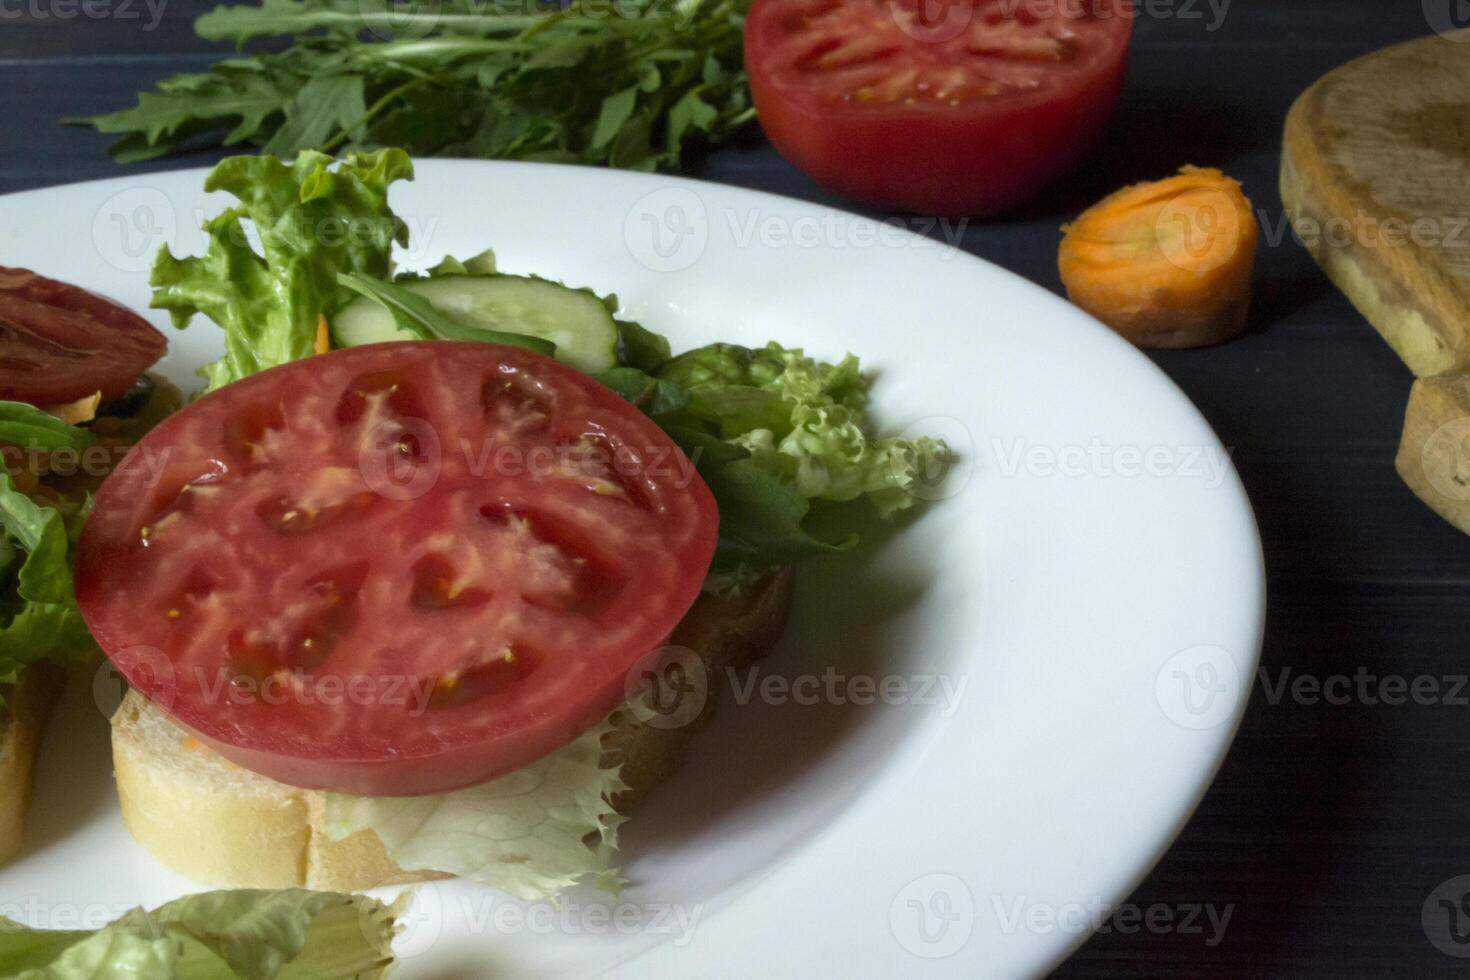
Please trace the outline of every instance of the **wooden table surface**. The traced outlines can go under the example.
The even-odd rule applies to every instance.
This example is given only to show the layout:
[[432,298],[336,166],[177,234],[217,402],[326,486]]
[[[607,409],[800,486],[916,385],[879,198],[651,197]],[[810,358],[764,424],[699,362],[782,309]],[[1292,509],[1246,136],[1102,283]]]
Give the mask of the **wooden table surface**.
[[[1322,72],[1371,49],[1426,33],[1452,16],[1457,0],[1142,0],[1125,100],[1104,144],[1074,175],[1021,212],[967,229],[962,247],[1056,291],[1057,225],[1121,183],[1165,175],[1184,163],[1219,166],[1243,182],[1264,223],[1250,335],[1217,349],[1157,354],[1154,359],[1200,407],[1233,454],[1258,515],[1269,569],[1269,610],[1263,665],[1242,730],[1223,770],[1183,835],[1131,899],[1141,912],[1164,907],[1178,923],[1192,907],[1230,913],[1222,935],[1171,928],[1113,929],[1092,939],[1057,973],[1058,977],[1444,977],[1466,975],[1470,962],[1440,952],[1449,928],[1442,915],[1427,931],[1420,912],[1437,885],[1470,871],[1470,692],[1457,688],[1470,669],[1470,541],[1420,505],[1395,476],[1393,459],[1411,376],[1284,231],[1276,177],[1282,120],[1293,97]],[[53,0],[0,0],[0,192],[213,161],[209,153],[121,169],[106,156],[107,139],[89,130],[61,127],[57,119],[119,108],[159,77],[207,64],[220,50],[192,37],[191,18],[207,5],[186,0],[111,0],[107,18],[44,16]],[[711,155],[696,176],[814,200],[825,197],[758,139]],[[1346,704],[1281,693],[1281,679],[1348,677]],[[1438,679],[1435,703],[1386,704],[1393,677]]]

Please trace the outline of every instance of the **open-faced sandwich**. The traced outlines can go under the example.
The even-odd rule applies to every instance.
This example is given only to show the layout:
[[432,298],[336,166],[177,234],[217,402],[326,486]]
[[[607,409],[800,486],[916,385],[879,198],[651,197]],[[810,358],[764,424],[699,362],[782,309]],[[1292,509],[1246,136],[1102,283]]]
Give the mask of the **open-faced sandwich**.
[[165,338],[141,317],[91,293],[22,269],[0,267],[0,544],[0,863],[11,858],[20,847],[30,793],[32,762],[42,726],[61,687],[65,665],[95,658],[97,652],[78,612],[73,593],[71,565],[73,546],[88,504],[88,496],[136,437],[179,404],[178,390],[146,372],[165,352]]
[[225,329],[225,357],[204,369],[208,392],[149,433],[100,488],[77,547],[76,592],[86,625],[133,688],[113,720],[114,757],[123,814],[132,834],[164,862],[202,881],[235,886],[353,889],[441,874],[473,878],[527,899],[550,895],[584,878],[615,887],[611,857],[624,811],[677,764],[688,736],[717,700],[725,669],[764,653],[779,635],[792,597],[792,564],[851,544],[858,523],[909,509],[946,454],[937,441],[870,437],[865,420],[867,382],[853,356],[827,365],[792,347],[715,344],[674,355],[667,338],[617,316],[617,300],[539,277],[500,274],[490,253],[395,276],[391,251],[406,233],[387,205],[389,184],[412,173],[404,153],[387,150],[346,159],[237,157],[218,165],[205,186],[233,194],[240,203],[206,223],[207,251],[184,259],[162,251],[153,271],[154,301],[183,326],[200,313]]

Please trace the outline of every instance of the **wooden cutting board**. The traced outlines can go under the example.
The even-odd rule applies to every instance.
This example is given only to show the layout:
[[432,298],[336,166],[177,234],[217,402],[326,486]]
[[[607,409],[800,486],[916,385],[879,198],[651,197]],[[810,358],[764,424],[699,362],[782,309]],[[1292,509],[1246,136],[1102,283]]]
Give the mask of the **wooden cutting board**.
[[1328,275],[1419,377],[1411,393],[1396,467],[1407,484],[1428,505],[1460,529],[1470,534],[1470,30],[1426,37],[1369,54],[1326,74],[1296,100],[1287,117],[1280,175],[1281,193],[1295,233]]
[[1298,98],[1287,117],[1280,178],[1282,196],[1299,237],[1326,272],[1418,376],[1435,375],[1470,366],[1470,32],[1434,35],[1375,52],[1328,73]]

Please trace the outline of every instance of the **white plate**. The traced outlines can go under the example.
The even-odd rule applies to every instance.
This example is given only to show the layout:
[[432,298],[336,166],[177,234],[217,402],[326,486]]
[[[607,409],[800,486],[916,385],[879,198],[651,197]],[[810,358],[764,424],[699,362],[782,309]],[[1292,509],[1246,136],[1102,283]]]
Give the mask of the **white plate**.
[[[493,246],[507,271],[533,272],[619,294],[627,312],[685,347],[717,339],[756,344],[773,337],[832,358],[850,349],[881,373],[873,413],[890,429],[945,434],[968,461],[921,520],[868,554],[813,564],[801,574],[796,620],[762,673],[816,678],[780,696],[727,706],[680,773],[637,812],[626,830],[626,871],[635,883],[617,900],[580,890],[561,913],[458,881],[424,886],[401,944],[404,977],[776,977],[1025,976],[1046,972],[1089,934],[1096,911],[1122,902],[1187,820],[1226,752],[1256,668],[1264,607],[1260,544],[1247,500],[1219,442],[1191,404],[1147,359],[1061,299],[978,259],[872,221],[778,197],[674,178],[538,165],[427,161],[393,200],[416,234],[410,266]],[[135,847],[120,822],[110,783],[105,723],[90,691],[73,689],[67,717],[53,726],[40,763],[31,852],[0,874],[0,911],[59,929],[200,889]],[[199,250],[198,220],[226,201],[201,194],[203,170],[81,184],[0,198],[0,264],[27,266],[145,309],[149,258],[160,241]],[[220,350],[220,332],[202,321],[171,339],[165,370],[182,381]],[[862,676],[888,680],[889,701],[860,706]],[[837,670],[835,698],[822,672]]]

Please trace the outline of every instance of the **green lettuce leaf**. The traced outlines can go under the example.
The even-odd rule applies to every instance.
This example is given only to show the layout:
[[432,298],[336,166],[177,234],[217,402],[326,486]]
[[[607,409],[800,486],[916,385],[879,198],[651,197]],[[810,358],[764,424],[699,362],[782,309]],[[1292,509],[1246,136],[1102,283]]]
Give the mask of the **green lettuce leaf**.
[[[507,776],[448,794],[413,797],[365,797],[329,793],[326,798],[326,830],[337,841],[365,828],[376,832],[390,856],[400,867],[441,871],[489,884],[526,901],[550,897],[590,875],[597,885],[616,892],[622,881],[610,864],[623,818],[614,811],[610,799],[625,788],[617,766],[603,767],[602,739],[616,725],[636,723],[618,713],[562,748]],[[597,837],[596,847],[585,842],[589,834]]]
[[946,461],[949,453],[941,441],[922,437],[917,439],[873,438],[867,430],[866,408],[870,383],[851,353],[834,365],[807,356],[800,348],[786,349],[773,342],[756,351],[727,344],[715,344],[678,356],[658,373],[661,378],[681,384],[692,393],[695,413],[718,428],[721,436],[749,450],[754,464],[806,499],[843,503],[865,496],[886,519],[913,506],[920,498],[914,491],[918,478]]
[[150,912],[137,908],[97,931],[38,931],[0,916],[0,976],[44,980],[135,980],[146,977],[175,977],[193,980],[334,980],[382,978],[395,960],[390,948],[399,909],[366,897],[294,889],[276,892],[252,890],[206,892],[178,899]]
[[[407,242],[407,228],[387,206],[388,188],[395,181],[412,177],[412,163],[402,150],[388,149],[349,156],[333,169],[331,156],[304,151],[289,165],[272,156],[236,156],[220,162],[206,179],[205,190],[224,190],[240,202],[203,224],[209,243],[203,256],[179,258],[163,247],[152,270],[153,307],[168,309],[176,327],[185,327],[196,314],[203,314],[225,329],[226,356],[203,369],[210,390],[270,367],[313,354],[320,317],[334,312],[354,295],[338,281],[341,274],[358,274],[381,280],[391,278],[393,244]],[[260,252],[253,248],[245,225],[248,220],[258,237]]]
[[[632,346],[624,342],[624,364],[598,378],[659,422],[691,457],[714,494],[720,508],[720,542],[707,587],[718,592],[737,590],[772,568],[856,543],[855,532],[832,539],[831,532],[857,526],[857,515],[845,519],[831,507],[861,500],[889,520],[920,501],[919,484],[948,465],[952,455],[940,440],[873,437],[866,414],[869,380],[854,355],[830,365],[773,342],[757,350],[729,343],[711,344],[662,361],[655,367],[632,365]],[[826,535],[813,534],[809,520],[820,507],[826,511]],[[640,350],[649,350],[647,337],[640,339]]]
[[[78,507],[72,504],[44,505],[19,490],[8,470],[0,466],[0,686],[15,682],[24,667],[41,659],[64,661],[89,658],[95,648],[76,605],[71,568],[73,550],[89,500]],[[27,449],[80,448],[90,444],[92,436],[32,407],[0,401],[0,441],[17,446],[16,438],[24,437]]]
[[438,263],[422,274],[402,273],[394,281],[402,281],[414,278],[426,278],[444,276],[488,276],[496,274],[497,266],[494,251],[488,249],[475,256],[462,260],[452,256],[446,256]]

